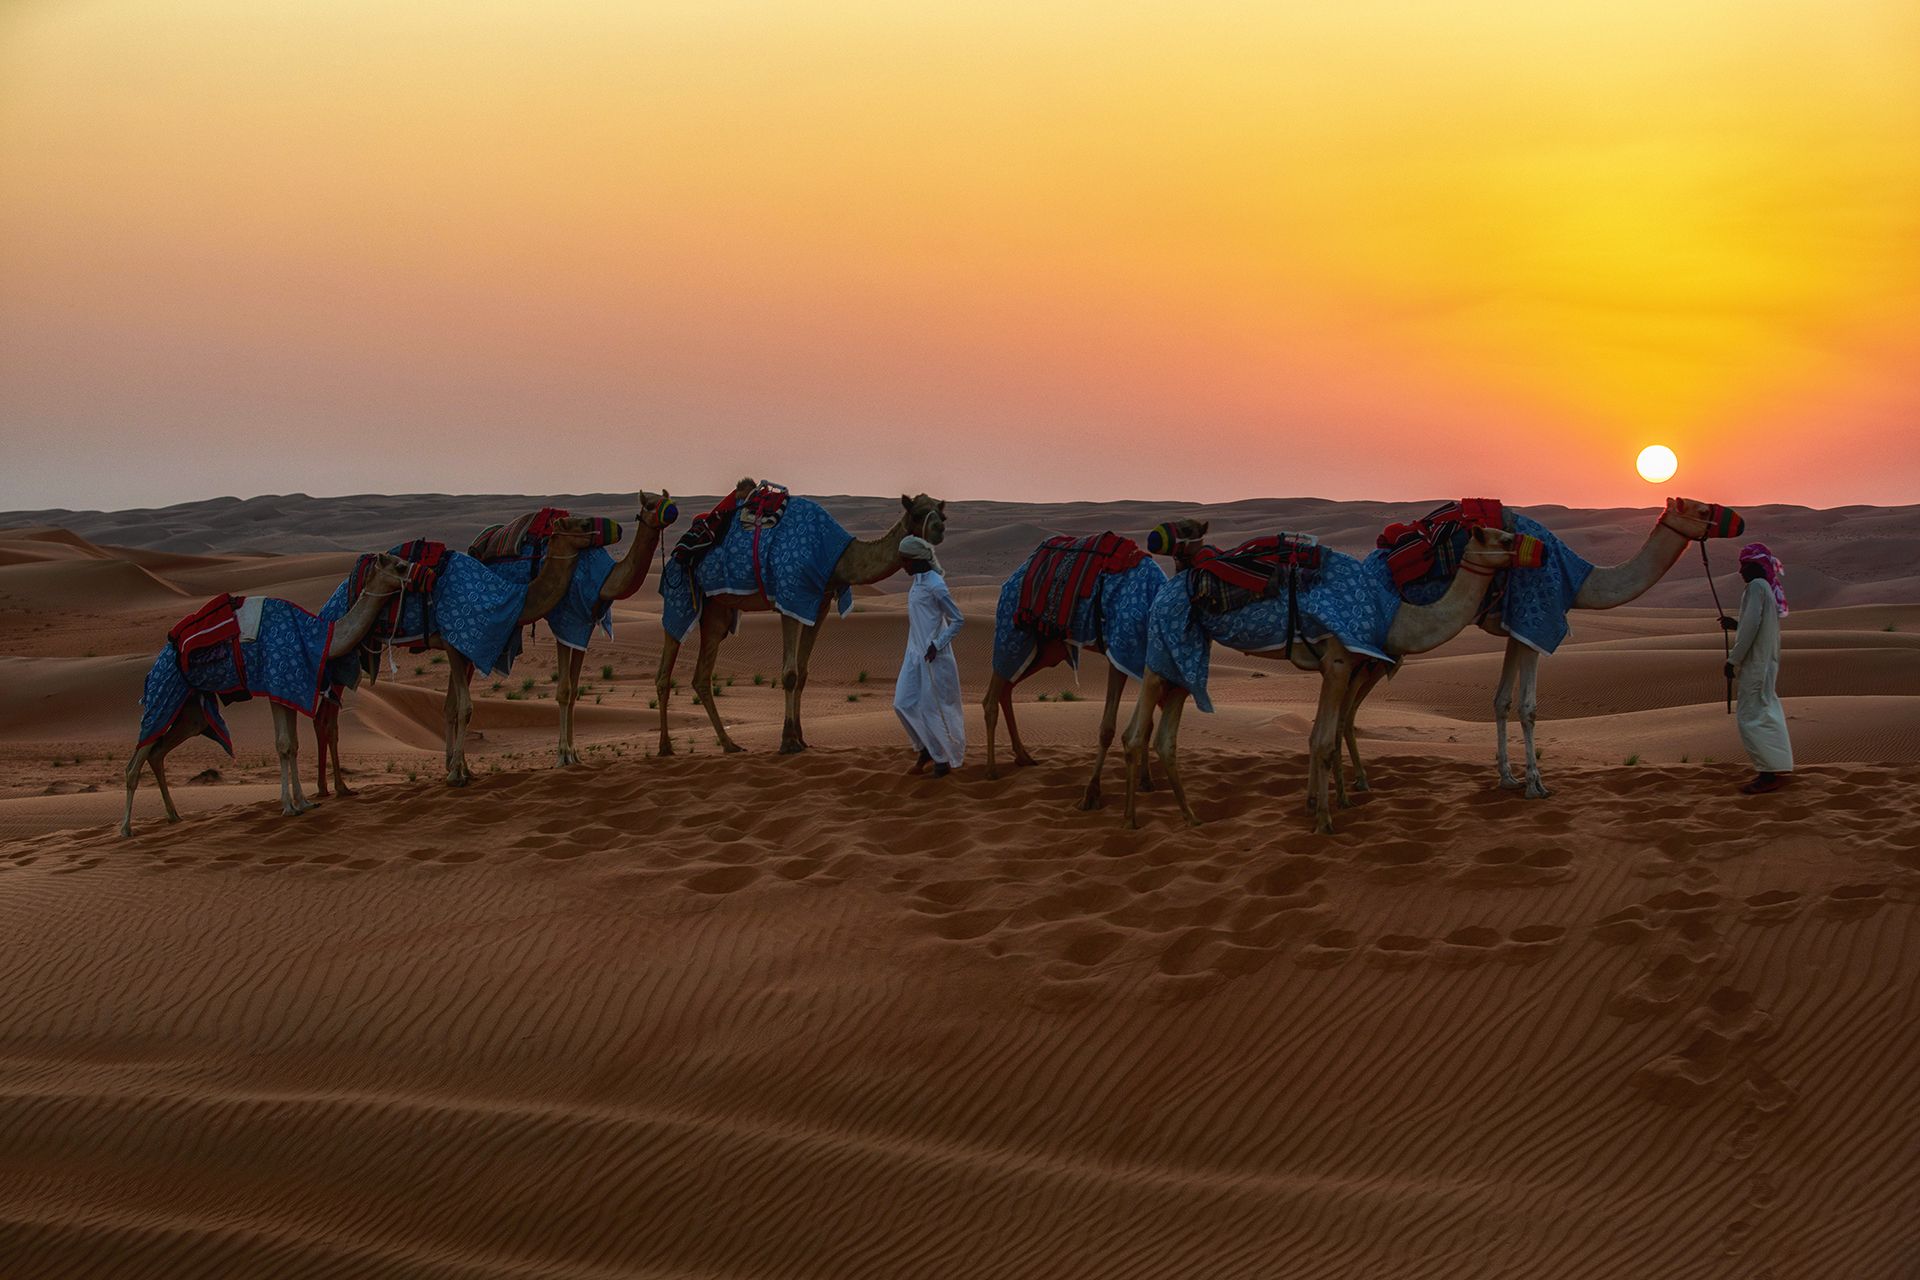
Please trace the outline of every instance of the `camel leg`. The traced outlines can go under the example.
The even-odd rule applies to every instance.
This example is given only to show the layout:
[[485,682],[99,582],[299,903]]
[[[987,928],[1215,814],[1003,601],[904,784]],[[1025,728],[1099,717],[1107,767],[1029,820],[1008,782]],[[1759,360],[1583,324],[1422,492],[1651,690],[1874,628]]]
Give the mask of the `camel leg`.
[[559,676],[556,699],[559,709],[559,738],[557,765],[565,767],[581,763],[574,746],[574,707],[579,695],[579,683],[585,656],[585,650],[570,648],[556,640],[556,666]]
[[785,705],[781,748],[781,754],[795,754],[805,749],[799,738],[798,727],[799,656],[802,626],[798,619],[782,614],[783,663],[782,678]]
[[811,749],[804,736],[801,711],[804,692],[809,679],[811,654],[825,620],[824,607],[813,625],[801,627],[798,645],[796,677],[792,700],[793,731],[795,740],[802,751]]
[[330,697],[323,697],[311,722],[316,748],[316,798],[323,800],[329,796],[327,773],[329,754],[326,721],[337,713],[338,704]]
[[1021,767],[1035,766],[1038,762],[1026,749],[1019,733],[1014,705],[1012,685],[1002,689],[1001,704],[1007,722],[1014,765]]
[[1117,727],[1118,707],[1127,682],[1127,675],[1116,666],[1109,665],[1105,702],[1092,775],[1078,807],[1085,812],[1102,807],[1104,803],[1101,788],[1103,770]]
[[289,816],[303,814],[318,806],[306,799],[298,772],[298,728],[294,712],[276,702],[271,708],[276,752],[279,758],[283,814]]
[[1518,708],[1525,744],[1525,797],[1532,799],[1548,798],[1552,792],[1544,786],[1538,763],[1535,744],[1538,675],[1540,654],[1531,647],[1523,646],[1518,681]]
[[1166,682],[1150,670],[1141,684],[1135,710],[1123,739],[1127,759],[1124,816],[1125,824],[1130,830],[1138,827],[1136,804],[1138,780],[1145,768],[1148,740],[1153,730],[1154,713],[1167,688]]
[[341,716],[343,709],[343,702],[327,703],[331,710],[326,718],[324,739],[330,763],[334,790],[343,798],[356,793],[346,784],[339,745]]
[[660,661],[656,675],[656,701],[659,713],[660,734],[657,754],[661,756],[672,756],[673,750],[668,725],[668,705],[673,672],[681,646],[681,641],[669,635],[665,638]]
[[1509,637],[1504,654],[1502,667],[1494,695],[1493,708],[1496,726],[1496,757],[1500,787],[1518,790],[1524,784],[1512,773],[1508,750],[1508,720],[1518,679],[1521,653],[1527,648]]
[[718,743],[724,752],[735,753],[743,750],[727,734],[712,693],[713,672],[721,645],[729,631],[729,610],[718,608],[703,609],[700,621],[700,646],[693,675],[693,686],[706,710]]
[[1332,776],[1338,772],[1340,761],[1340,712],[1346,700],[1352,673],[1350,661],[1343,655],[1331,653],[1324,655],[1320,665],[1322,684],[1319,702],[1309,739],[1309,787],[1315,819],[1315,830],[1321,834],[1331,834],[1333,829],[1328,791]]
[[1000,776],[997,765],[996,746],[997,728],[1002,695],[1010,688],[1008,682],[996,672],[990,674],[988,685],[982,703],[985,725],[986,747],[986,779],[993,780]]
[[444,714],[446,723],[447,748],[446,759],[447,767],[446,784],[452,786],[467,786],[472,779],[465,752],[465,739],[472,711],[470,684],[474,668],[465,656],[450,648],[447,652],[449,672]]
[[1183,688],[1173,688],[1168,694],[1162,719],[1154,740],[1155,753],[1161,764],[1184,820],[1189,827],[1198,827],[1200,823],[1189,803],[1178,768],[1177,755],[1179,724],[1189,693]]
[[202,733],[207,724],[197,702],[189,701],[166,732],[153,742],[135,750],[126,768],[126,804],[121,831],[123,837],[132,835],[131,823],[134,798],[143,768],[151,768],[163,800],[167,820],[170,824],[181,820],[171,798],[164,772],[164,760],[172,750]]
[[1353,767],[1354,780],[1351,790],[1357,793],[1370,791],[1370,785],[1357,747],[1355,725],[1359,708],[1384,677],[1388,669],[1384,664],[1374,661],[1363,664],[1351,682],[1342,717],[1342,738]]

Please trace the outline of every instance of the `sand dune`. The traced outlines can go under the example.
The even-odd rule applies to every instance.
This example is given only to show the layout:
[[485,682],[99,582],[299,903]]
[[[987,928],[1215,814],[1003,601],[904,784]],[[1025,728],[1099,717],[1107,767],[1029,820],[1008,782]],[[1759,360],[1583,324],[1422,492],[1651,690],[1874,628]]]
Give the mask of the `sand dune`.
[[[316,607],[361,548],[399,540],[412,499],[363,499],[292,555],[242,554],[311,499],[104,516],[83,535],[41,527],[0,535],[0,1053],[0,1277],[36,1276],[1616,1277],[1909,1276],[1920,1253],[1906,1170],[1919,1137],[1914,920],[1920,868],[1920,613],[1897,541],[1914,513],[1786,513],[1808,541],[1782,676],[1802,778],[1762,804],[1746,802],[1703,583],[1667,583],[1675,602],[1579,616],[1570,642],[1542,668],[1542,752],[1554,799],[1532,804],[1492,786],[1491,697],[1500,645],[1477,631],[1409,664],[1369,702],[1359,729],[1377,790],[1321,839],[1299,809],[1316,679],[1264,660],[1217,654],[1214,716],[1187,716],[1182,755],[1202,828],[1186,831],[1164,791],[1143,795],[1138,833],[1107,811],[1078,813],[1107,670],[1097,656],[1022,684],[1016,714],[1042,765],[989,782],[976,762],[941,784],[909,778],[889,695],[905,632],[897,582],[866,593],[821,638],[806,702],[811,756],[779,758],[779,626],[754,616],[722,652],[714,703],[749,755],[719,758],[683,658],[667,719],[679,756],[655,760],[658,609],[652,586],[615,608],[616,636],[592,647],[578,733],[591,767],[553,771],[552,641],[541,631],[512,678],[476,682],[473,788],[440,787],[443,663],[407,653],[347,704],[341,744],[359,795],[283,820],[264,705],[230,707],[238,758],[196,741],[169,765],[184,823],[168,827],[149,784],[131,842],[113,838],[143,676],[170,623],[215,591],[268,592]],[[969,503],[946,550],[972,621],[957,645],[971,698],[986,670],[998,577],[1054,528],[1145,527],[1148,504],[1078,504],[1006,517]],[[1315,519],[1357,540],[1400,506],[1253,502],[1209,511],[1226,536]],[[1643,513],[1565,513],[1578,536],[1627,544]],[[453,499],[459,519],[529,499]],[[860,499],[847,523],[879,526],[886,502]]]
[[1920,873],[1915,768],[1819,767],[1764,812],[1729,795],[1732,768],[1564,769],[1551,806],[1488,789],[1480,769],[1400,755],[1378,762],[1379,791],[1332,840],[1297,824],[1298,760],[1218,751],[1191,764],[1207,827],[1189,834],[1159,812],[1140,835],[1073,808],[1086,753],[1000,781],[905,779],[896,751],[864,749],[491,775],[462,795],[425,784],[385,789],[287,823],[262,803],[118,842],[95,831],[0,850],[8,1082],[0,1110],[0,1240],[22,1275],[1125,1276],[1899,1276],[1917,1245],[1906,1170],[1920,1133],[1909,1070],[1919,1042],[1913,903]]

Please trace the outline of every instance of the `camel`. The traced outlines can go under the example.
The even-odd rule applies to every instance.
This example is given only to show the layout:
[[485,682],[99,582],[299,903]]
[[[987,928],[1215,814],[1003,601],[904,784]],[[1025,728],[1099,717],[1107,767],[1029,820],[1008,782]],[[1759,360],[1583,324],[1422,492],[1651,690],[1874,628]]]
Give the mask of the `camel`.
[[[1617,565],[1592,567],[1570,604],[1572,608],[1597,610],[1614,608],[1637,599],[1659,582],[1692,544],[1718,537],[1736,537],[1744,531],[1744,518],[1731,508],[1681,497],[1667,499],[1664,510],[1638,553]],[[1542,781],[1535,745],[1538,670],[1543,651],[1511,635],[1497,606],[1477,621],[1484,631],[1506,639],[1502,668],[1493,699],[1497,740],[1496,759],[1501,787],[1521,790],[1528,799],[1546,798],[1552,794]],[[1355,790],[1368,789],[1353,738],[1353,722],[1359,707],[1386,669],[1382,666],[1356,680],[1343,716],[1342,733],[1355,767]],[[1517,699],[1525,750],[1524,781],[1511,771],[1508,748],[1508,719]]]
[[[509,599],[514,592],[524,591],[516,617],[504,628],[503,641],[519,628],[548,615],[569,592],[579,552],[589,547],[619,542],[619,522],[589,517],[568,516],[556,519],[536,576],[524,588],[502,581],[472,558],[457,552],[448,552],[449,565],[464,561],[491,587]],[[439,650],[448,655],[448,684],[444,702],[446,785],[465,786],[473,779],[464,754],[467,728],[472,712],[471,681],[477,657],[448,642],[443,630],[437,630],[411,645],[416,650]],[[353,794],[343,781],[338,744],[339,701],[329,701],[315,717],[315,732],[323,757],[331,755],[335,789],[345,796]],[[363,657],[364,665],[377,676],[377,666]],[[495,658],[482,655],[491,670]]]
[[[199,698],[189,694],[175,718],[158,737],[135,748],[125,771],[126,803],[120,835],[131,837],[133,805],[143,766],[150,767],[162,798],[168,823],[181,820],[170,795],[164,768],[165,757],[176,747],[204,733],[216,737]],[[399,557],[384,554],[378,557],[364,588],[344,616],[334,623],[327,639],[325,658],[330,661],[350,654],[362,644],[383,608],[382,601],[400,593],[411,567]],[[296,708],[274,699],[271,710],[279,766],[282,813],[291,817],[317,807],[302,792],[297,769],[298,736],[294,719]],[[170,643],[158,663],[178,663],[177,651]],[[271,624],[263,619],[262,632]]]
[[[636,534],[625,555],[613,566],[599,586],[591,613],[596,618],[615,601],[628,598],[643,584],[664,530],[674,522],[678,512],[665,489],[656,496],[641,490]],[[586,653],[585,644],[573,645],[555,633],[556,666],[560,675],[555,695],[559,711],[558,767],[565,767],[581,763],[574,746],[574,707],[579,695],[580,677]]]
[[[1474,620],[1496,572],[1539,557],[1538,540],[1483,527],[1470,536],[1460,567],[1442,598],[1429,605],[1398,605],[1379,648],[1388,659],[1429,651],[1455,636]],[[1251,656],[1291,661],[1297,668],[1318,672],[1323,682],[1309,741],[1308,803],[1320,834],[1333,832],[1328,784],[1337,779],[1340,715],[1360,655],[1337,635],[1330,634],[1313,646],[1294,634],[1274,634],[1235,648]],[[1128,752],[1126,826],[1137,828],[1136,781],[1150,739],[1186,824],[1198,826],[1178,771],[1177,744],[1181,712],[1191,691],[1158,669],[1150,668],[1142,682],[1136,709],[1124,740]],[[1184,589],[1185,579],[1175,579],[1156,602],[1156,619],[1177,618],[1185,626],[1185,600],[1167,594]],[[1347,562],[1353,572],[1371,572],[1350,558],[1328,553]],[[1154,717],[1157,710],[1165,713],[1156,734]],[[1292,630],[1282,617],[1280,632]]]
[[[1109,662],[1104,705],[1093,772],[1077,808],[1087,812],[1104,805],[1101,786],[1104,764],[1116,733],[1118,709],[1130,675],[1109,652],[1108,637],[1126,635],[1131,638],[1130,651],[1145,657],[1148,612],[1154,595],[1121,590],[1123,574],[1106,574],[1098,588],[1098,608],[1089,611],[1090,634],[1073,638],[1084,648],[1107,655]],[[1014,688],[1043,667],[1035,661],[1010,680],[1001,673],[998,652],[1002,635],[1010,631],[1026,564],[1003,588],[996,612],[996,669],[992,671],[982,703],[985,717],[987,754],[986,778],[999,777],[996,751],[997,721],[1004,711],[1016,768],[1036,764],[1020,739],[1012,696]],[[1190,567],[1193,555],[1201,546],[1209,526],[1205,522],[1181,518],[1158,525],[1146,544],[1150,552],[1171,556],[1177,573]],[[1157,575],[1154,591],[1167,579],[1150,561],[1128,572]],[[1150,789],[1150,778],[1144,772],[1138,782],[1142,789]]]
[[[780,609],[783,643],[782,685],[785,703],[780,753],[789,754],[808,750],[802,729],[800,709],[813,648],[830,601],[848,587],[881,582],[904,568],[897,544],[911,534],[937,545],[944,539],[946,504],[925,494],[901,497],[902,514],[889,529],[872,540],[852,538],[836,559],[810,619]],[[729,754],[745,750],[729,737],[712,694],[713,673],[721,642],[737,628],[740,613],[777,611],[764,588],[746,594],[707,593],[699,599],[697,622],[700,640],[692,684],[705,708],[721,749]],[[668,724],[668,708],[673,670],[684,638],[668,631],[655,681],[660,719],[659,756],[674,755]],[[735,495],[753,492],[754,482],[743,479]],[[807,501],[796,497],[788,506]]]

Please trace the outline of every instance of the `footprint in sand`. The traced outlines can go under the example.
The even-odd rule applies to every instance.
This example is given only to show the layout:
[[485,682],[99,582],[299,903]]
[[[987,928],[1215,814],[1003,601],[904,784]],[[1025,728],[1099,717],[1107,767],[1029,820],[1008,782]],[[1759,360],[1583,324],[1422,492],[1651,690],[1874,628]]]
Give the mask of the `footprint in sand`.
[[1698,977],[1699,964],[1685,955],[1671,953],[1662,957],[1632,982],[1609,998],[1606,1008],[1609,1013],[1628,1021],[1642,1020],[1662,1013],[1677,1003]]
[[1803,896],[1798,892],[1787,890],[1770,890],[1752,895],[1744,899],[1740,918],[1748,923],[1765,924],[1780,923],[1795,917],[1803,906]]
[[1314,969],[1328,969],[1344,964],[1350,959],[1358,945],[1357,935],[1350,930],[1334,929],[1321,932],[1295,955],[1295,963],[1302,967]]
[[1654,933],[1654,920],[1645,905],[1636,903],[1603,917],[1589,926],[1589,933],[1595,940],[1610,945],[1624,945],[1639,942]]
[[1368,964],[1378,968],[1393,970],[1412,968],[1426,960],[1431,947],[1431,940],[1420,936],[1395,934],[1383,936],[1375,940],[1367,950],[1365,957]]
[[1466,885],[1505,886],[1534,886],[1560,883],[1572,878],[1571,856],[1563,850],[1548,849],[1529,852],[1515,846],[1495,846],[1480,851],[1473,862],[1454,871],[1448,878],[1451,882]]
[[722,895],[734,893],[748,886],[758,879],[761,873],[758,868],[747,866],[721,866],[688,877],[684,882],[685,887],[699,893],[711,895]]
[[1689,1014],[1690,1040],[1680,1049],[1646,1064],[1633,1076],[1632,1085],[1658,1102],[1679,1106],[1693,1105],[1707,1097],[1732,1065],[1756,1045],[1772,1037],[1777,1029],[1772,1016],[1754,1005],[1751,993],[1723,986],[1710,995],[1705,1005]]
[[1885,903],[1885,886],[1878,884],[1848,884],[1839,886],[1830,891],[1820,903],[1817,909],[1820,915],[1837,919],[1860,919],[1875,913]]
[[1645,906],[1668,922],[1681,923],[1696,919],[1709,919],[1718,912],[1724,900],[1720,893],[1709,891],[1690,891],[1682,889],[1658,894],[1648,899]]
[[1431,960],[1436,967],[1447,969],[1462,969],[1474,967],[1493,959],[1504,937],[1495,929],[1481,926],[1470,926],[1458,929],[1448,934],[1431,948]]
[[1566,937],[1567,929],[1558,926],[1541,924],[1521,926],[1511,931],[1500,949],[1500,958],[1504,963],[1518,965],[1534,964],[1546,959],[1558,949]]

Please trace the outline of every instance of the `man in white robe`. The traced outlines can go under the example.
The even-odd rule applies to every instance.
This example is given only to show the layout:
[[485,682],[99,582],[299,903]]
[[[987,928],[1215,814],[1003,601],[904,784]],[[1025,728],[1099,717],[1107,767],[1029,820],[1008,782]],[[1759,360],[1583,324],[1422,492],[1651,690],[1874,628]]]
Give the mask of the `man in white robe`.
[[1721,625],[1736,632],[1725,674],[1737,684],[1738,733],[1756,768],[1757,776],[1740,789],[1744,794],[1763,794],[1783,787],[1794,766],[1784,707],[1776,692],[1780,653],[1780,619],[1788,614],[1781,563],[1764,544],[1751,543],[1739,555],[1741,573],[1746,582],[1739,619],[1721,618]]
[[909,635],[894,695],[894,708],[920,756],[912,772],[919,773],[931,762],[934,776],[940,778],[962,763],[965,749],[964,720],[957,663],[950,646],[965,620],[949,592],[931,543],[912,535],[901,542],[900,550],[912,579],[908,600]]

